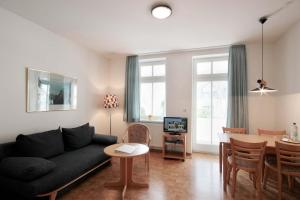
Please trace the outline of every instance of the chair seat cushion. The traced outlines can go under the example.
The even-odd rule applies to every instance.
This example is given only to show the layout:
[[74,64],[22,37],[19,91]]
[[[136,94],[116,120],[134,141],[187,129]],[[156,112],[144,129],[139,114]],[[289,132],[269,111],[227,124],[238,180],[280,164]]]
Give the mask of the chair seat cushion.
[[40,133],[33,134],[29,135],[23,135],[21,134],[17,136],[16,141],[16,145],[17,154],[18,156],[27,157],[34,157],[49,158],[60,154],[64,152],[64,147],[62,135],[60,129],[55,129],[57,130],[52,130]]
[[49,173],[50,172],[57,166],[54,162],[42,158],[32,157],[7,157],[2,160],[0,164],[0,173],[6,176],[20,180],[25,181],[31,181]]
[[89,123],[88,123],[79,127],[73,128],[62,128],[63,139],[64,141],[65,146],[65,150],[69,151],[77,149],[85,146],[91,143],[93,138],[94,133],[91,131],[90,130]]

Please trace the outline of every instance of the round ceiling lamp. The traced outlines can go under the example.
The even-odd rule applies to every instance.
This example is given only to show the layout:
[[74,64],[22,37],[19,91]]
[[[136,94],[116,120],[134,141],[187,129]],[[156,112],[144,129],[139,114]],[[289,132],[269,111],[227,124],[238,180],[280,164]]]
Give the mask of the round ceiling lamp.
[[165,19],[169,17],[172,13],[172,9],[168,5],[164,4],[159,4],[161,5],[157,5],[152,8],[151,12],[153,16],[154,17],[158,19]]

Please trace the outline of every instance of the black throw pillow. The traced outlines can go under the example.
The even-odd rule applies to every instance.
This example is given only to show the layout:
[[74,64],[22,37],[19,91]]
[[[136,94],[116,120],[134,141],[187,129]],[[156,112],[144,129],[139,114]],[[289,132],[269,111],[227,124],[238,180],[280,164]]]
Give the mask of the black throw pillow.
[[2,160],[0,164],[0,173],[4,176],[24,181],[31,181],[36,179],[51,172],[56,166],[57,165],[53,162],[42,158],[32,157],[7,157]]
[[31,157],[36,157],[49,158],[55,156],[64,152],[64,147],[62,135],[60,129],[55,129],[57,130],[52,130],[40,133],[33,134],[29,135],[18,135],[16,139],[16,144],[17,154],[18,156]]
[[88,123],[81,126],[74,128],[62,128],[63,140],[64,140],[65,150],[69,151],[77,149],[85,146],[91,143],[94,133],[90,127],[89,128],[89,123]]

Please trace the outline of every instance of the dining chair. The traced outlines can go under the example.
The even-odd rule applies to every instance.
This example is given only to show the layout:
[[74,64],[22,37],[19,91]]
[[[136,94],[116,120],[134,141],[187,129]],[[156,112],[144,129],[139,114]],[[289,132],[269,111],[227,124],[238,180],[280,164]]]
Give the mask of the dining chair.
[[[281,136],[286,135],[286,131],[284,130],[271,130],[261,129],[257,129],[257,131],[258,135],[267,136]],[[271,153],[266,153],[265,156],[264,160],[268,160],[268,162],[273,163],[271,162],[276,162],[276,155],[272,154],[274,153],[269,154]],[[265,161],[263,164],[263,168],[264,170],[265,168]],[[263,172],[263,177],[265,177],[264,175],[265,171],[265,169]],[[288,177],[289,181],[290,183],[290,177]],[[266,167],[270,167],[269,165]],[[264,187],[265,189],[265,185],[263,185]]]
[[233,133],[242,134],[246,134],[246,128],[232,128],[222,127],[223,133]]
[[[148,145],[146,146],[150,147],[151,137],[149,129],[146,125],[138,123],[133,123],[135,124],[130,124],[127,128],[123,137],[122,136],[122,140],[123,144],[126,140],[127,138],[127,142],[132,143],[138,143]],[[150,150],[146,155],[145,153],[145,162],[147,165],[147,171],[149,171]]]
[[271,135],[275,136],[286,135],[286,131],[284,130],[277,131],[276,129],[276,131],[272,130],[258,129],[257,130],[258,135]]
[[[232,128],[222,127],[223,133],[231,133],[246,134],[246,128]],[[219,165],[220,173],[222,173],[222,160],[223,156],[222,153],[223,155],[222,149],[223,144],[221,141],[219,144]]]
[[277,159],[275,161],[273,160],[265,160],[264,177],[263,181],[263,185],[265,188],[269,174],[269,170],[271,170],[277,173],[277,177],[278,194],[279,192],[278,198],[281,199],[282,195],[282,176],[284,175],[288,177],[289,188],[292,188],[293,184],[293,178],[296,177],[300,177],[300,145],[288,144],[289,143],[280,142],[276,141],[276,155]]
[[232,155],[228,157],[228,165],[227,178],[226,182],[229,183],[231,171],[233,172],[233,176],[231,196],[234,198],[235,194],[236,186],[237,175],[239,170],[243,170],[253,175],[253,184],[256,189],[256,193],[257,199],[261,199],[261,182],[262,168],[263,158],[267,141],[258,143],[250,143],[237,140],[230,138],[230,140]]

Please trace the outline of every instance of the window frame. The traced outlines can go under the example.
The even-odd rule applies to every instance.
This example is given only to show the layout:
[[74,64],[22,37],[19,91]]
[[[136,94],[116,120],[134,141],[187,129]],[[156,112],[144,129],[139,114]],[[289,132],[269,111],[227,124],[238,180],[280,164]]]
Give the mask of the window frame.
[[[166,73],[167,69],[166,58],[153,58],[151,59],[140,59],[139,61],[139,65],[140,71],[139,69],[140,87],[140,103],[141,101],[141,84],[144,83],[151,83],[152,85],[152,93],[151,106],[152,104],[151,111],[151,115],[154,116],[153,113],[154,103],[153,105],[154,99],[154,94],[153,96],[154,90],[154,84],[152,83],[159,83],[163,82],[165,87],[164,86],[165,92],[164,98],[165,102],[164,111],[164,116],[161,117],[165,117],[166,113],[166,103],[167,105],[166,98]],[[164,65],[165,67],[165,72],[164,76],[154,76],[154,65]],[[152,74],[151,76],[143,77],[141,75],[141,68],[144,66],[151,66],[152,68]],[[142,119],[141,116],[141,102],[140,104],[140,122],[151,123],[163,123],[163,118],[162,120],[158,120]]]
[[[196,81],[214,81],[214,80],[218,81],[224,80],[228,80],[228,72],[226,73],[213,73],[213,62],[217,61],[221,61],[228,60],[228,56],[215,56],[217,57],[201,58],[197,58],[193,59],[194,69],[195,69],[193,73],[196,75],[197,79]],[[211,73],[209,74],[197,74],[197,64],[200,62],[211,62]]]

